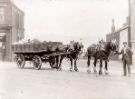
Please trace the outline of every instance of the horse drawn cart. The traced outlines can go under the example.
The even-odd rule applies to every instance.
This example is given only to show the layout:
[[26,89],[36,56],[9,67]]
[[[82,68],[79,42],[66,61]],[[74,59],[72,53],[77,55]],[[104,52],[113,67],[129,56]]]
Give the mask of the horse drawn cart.
[[51,67],[52,68],[56,68],[56,57],[61,55],[65,55],[69,53],[62,53],[56,50],[58,49],[56,48],[63,47],[65,46],[60,42],[37,42],[39,43],[32,42],[28,42],[26,43],[17,43],[12,45],[12,49],[14,54],[16,55],[15,60],[19,68],[24,68],[26,61],[28,61],[32,62],[35,69],[39,70],[41,68],[43,61],[44,63],[49,62],[49,63]]

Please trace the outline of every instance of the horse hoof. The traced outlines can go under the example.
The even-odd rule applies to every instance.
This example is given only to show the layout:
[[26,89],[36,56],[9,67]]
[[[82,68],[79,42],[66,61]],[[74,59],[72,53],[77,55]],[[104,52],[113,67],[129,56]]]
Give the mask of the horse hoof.
[[59,71],[58,67],[56,70]]
[[95,75],[97,72],[97,70],[95,68],[94,71]]
[[73,72],[73,69],[70,69],[70,72]]
[[102,75],[102,71],[99,71],[99,75]]
[[79,72],[79,70],[75,70],[75,72]]
[[57,71],[63,71],[61,69],[57,69]]
[[92,72],[89,70],[87,70],[87,73],[90,74]]
[[52,68],[50,69],[55,70],[57,68]]
[[59,71],[62,71],[64,69],[60,68],[59,67]]
[[107,72],[105,72],[105,75],[109,75],[109,73]]
[[79,72],[79,70],[77,69],[73,69],[77,72]]

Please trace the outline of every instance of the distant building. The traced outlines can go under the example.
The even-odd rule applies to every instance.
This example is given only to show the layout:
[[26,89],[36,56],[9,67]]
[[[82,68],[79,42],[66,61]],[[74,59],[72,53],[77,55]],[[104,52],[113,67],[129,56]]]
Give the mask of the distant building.
[[[127,18],[127,20],[125,24],[123,24],[122,28],[121,28],[117,30],[115,30],[114,20],[112,20],[112,29],[111,33],[107,34],[106,37],[106,41],[108,42],[114,39],[117,41],[119,47],[118,50],[120,51],[121,50],[123,46],[123,42],[126,42],[124,41],[128,42],[129,40],[128,41],[129,28],[129,24],[128,26],[129,22],[129,18]],[[111,59],[116,60],[117,60],[121,59],[121,56],[115,55],[113,55],[112,54]]]
[[135,64],[135,0],[129,0],[129,20],[130,18],[129,23],[130,31],[129,35],[129,39],[130,45],[132,49],[133,53],[133,61]]
[[16,42],[24,38],[24,12],[21,10],[9,0],[0,0],[0,58],[1,60],[10,61],[13,59],[12,49],[11,48],[11,44],[14,42]]

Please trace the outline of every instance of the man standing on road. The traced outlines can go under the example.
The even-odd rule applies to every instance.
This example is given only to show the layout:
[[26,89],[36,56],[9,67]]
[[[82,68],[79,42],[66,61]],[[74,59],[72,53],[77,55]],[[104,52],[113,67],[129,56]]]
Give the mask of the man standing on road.
[[118,54],[123,54],[122,55],[123,69],[123,76],[126,76],[127,74],[127,70],[128,68],[128,73],[130,77],[131,71],[130,67],[132,64],[132,55],[133,53],[129,47],[127,46],[127,42],[123,42],[123,46],[124,46],[122,49],[120,53],[118,51]]

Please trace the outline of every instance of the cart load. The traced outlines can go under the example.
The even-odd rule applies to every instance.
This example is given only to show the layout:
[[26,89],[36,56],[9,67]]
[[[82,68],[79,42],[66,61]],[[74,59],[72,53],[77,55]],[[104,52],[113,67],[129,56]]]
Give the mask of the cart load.
[[41,42],[37,40],[31,40],[33,41],[27,40],[29,41],[21,41],[17,43],[14,43],[12,46],[12,48],[13,52],[17,52],[15,53],[20,52],[31,52],[46,51],[55,51],[57,47],[63,47],[63,44],[60,42],[54,42],[48,41],[50,42],[45,41]]

